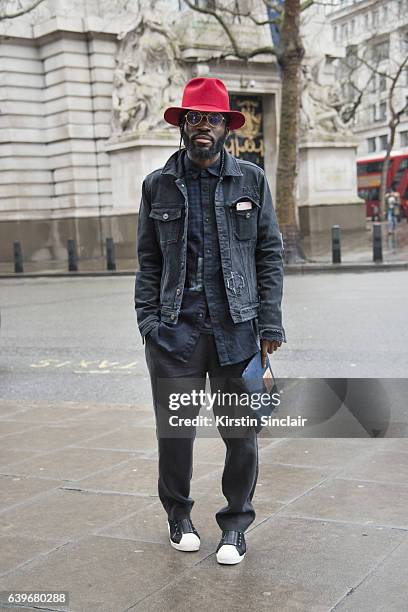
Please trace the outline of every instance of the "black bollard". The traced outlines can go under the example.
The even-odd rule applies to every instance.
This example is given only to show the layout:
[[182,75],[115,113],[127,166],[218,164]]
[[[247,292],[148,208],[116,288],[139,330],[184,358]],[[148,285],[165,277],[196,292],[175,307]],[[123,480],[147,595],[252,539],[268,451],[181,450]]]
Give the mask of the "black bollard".
[[332,263],[334,264],[341,263],[341,249],[340,232],[340,228],[337,224],[332,227]]
[[106,238],[106,250],[107,266],[107,270],[109,271],[113,270],[112,271],[116,270],[115,253],[115,248],[114,243],[112,238]]
[[78,271],[77,258],[76,248],[75,244],[75,240],[71,239],[69,239],[67,243],[68,255],[68,269],[70,272],[73,271],[75,272]]
[[373,226],[373,262],[383,262],[382,247],[382,237],[381,224],[375,223]]
[[23,261],[23,255],[21,245],[19,241],[15,241],[13,244],[14,264],[14,269],[15,273],[22,273],[24,272]]

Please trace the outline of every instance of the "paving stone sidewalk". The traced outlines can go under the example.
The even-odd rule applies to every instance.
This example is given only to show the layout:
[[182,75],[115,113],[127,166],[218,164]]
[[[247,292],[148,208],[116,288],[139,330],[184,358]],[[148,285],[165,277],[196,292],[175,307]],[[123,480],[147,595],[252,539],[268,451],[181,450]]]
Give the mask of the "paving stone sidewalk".
[[[195,500],[192,517],[202,539],[202,548],[196,553],[181,553],[169,547],[163,510],[157,496],[157,461],[154,423],[150,405],[119,406],[70,403],[39,403],[0,401],[0,590],[69,591],[71,612],[174,611],[206,610],[228,611],[377,612],[406,612],[408,595],[406,572],[408,560],[408,439],[347,439],[259,438],[260,472],[254,502],[258,517],[247,533],[248,553],[243,563],[230,567],[217,565],[214,552],[220,536],[213,514],[225,503],[220,486],[225,447],[220,439],[196,439],[192,495]],[[39,605],[33,609],[61,610],[68,609],[57,604]]]

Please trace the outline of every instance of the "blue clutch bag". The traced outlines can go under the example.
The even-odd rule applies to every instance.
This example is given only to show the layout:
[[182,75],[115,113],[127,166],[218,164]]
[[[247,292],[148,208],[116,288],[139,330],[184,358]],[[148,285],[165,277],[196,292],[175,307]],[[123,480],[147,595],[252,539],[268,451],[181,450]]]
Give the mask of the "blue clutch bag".
[[274,400],[274,393],[276,398],[278,394],[278,390],[269,359],[267,354],[267,364],[265,368],[262,367],[261,356],[261,350],[252,357],[241,375],[243,385],[247,393],[252,396],[255,394],[258,400],[262,393],[262,401],[258,401],[252,401],[248,407],[249,415],[256,418],[258,424],[255,431],[259,432],[262,428],[262,417],[269,417],[277,404]]

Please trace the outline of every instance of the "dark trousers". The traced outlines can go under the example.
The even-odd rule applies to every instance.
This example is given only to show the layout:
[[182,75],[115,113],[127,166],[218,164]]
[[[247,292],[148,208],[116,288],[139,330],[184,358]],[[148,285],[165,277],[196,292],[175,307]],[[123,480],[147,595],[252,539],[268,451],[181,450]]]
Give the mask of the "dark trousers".
[[[206,372],[209,374],[211,393],[238,392],[234,385],[234,378],[239,379],[250,358],[235,364],[220,366],[213,335],[201,333],[189,362],[183,363],[164,350],[152,339],[147,336],[145,347],[146,360],[151,380],[157,432],[159,457],[159,469],[158,490],[160,499],[169,519],[180,519],[189,517],[194,501],[190,496],[190,485],[193,467],[193,447],[196,431],[195,426],[178,428],[176,434],[169,433],[168,416],[176,414],[169,409],[169,393],[205,389]],[[216,513],[216,520],[221,530],[229,529],[245,531],[255,518],[255,513],[252,502],[258,475],[258,453],[257,436],[254,427],[228,427],[216,425],[226,447],[225,463],[222,478],[222,490],[228,504]],[[241,416],[240,407],[220,405],[215,402],[213,409],[214,415]],[[176,415],[192,417],[199,415],[200,407],[190,405],[178,410]]]

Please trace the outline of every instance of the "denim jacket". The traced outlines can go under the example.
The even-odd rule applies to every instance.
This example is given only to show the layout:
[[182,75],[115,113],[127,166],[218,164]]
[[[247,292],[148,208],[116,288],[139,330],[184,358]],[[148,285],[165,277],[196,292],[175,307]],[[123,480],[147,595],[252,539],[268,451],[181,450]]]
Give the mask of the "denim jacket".
[[[235,158],[226,151],[224,170],[217,184],[214,201],[223,275],[230,314],[235,324],[256,318],[261,337],[264,330],[280,333],[286,342],[285,334],[282,324],[281,306],[283,278],[283,244],[272,202],[270,190],[263,170],[254,164]],[[135,291],[135,305],[140,333],[144,337],[160,321],[176,325],[180,312],[186,273],[187,229],[189,202],[180,151],[169,158],[164,167],[149,174],[143,182],[138,224],[138,251],[139,269],[136,274]],[[237,202],[247,202],[243,207],[237,207]]]

